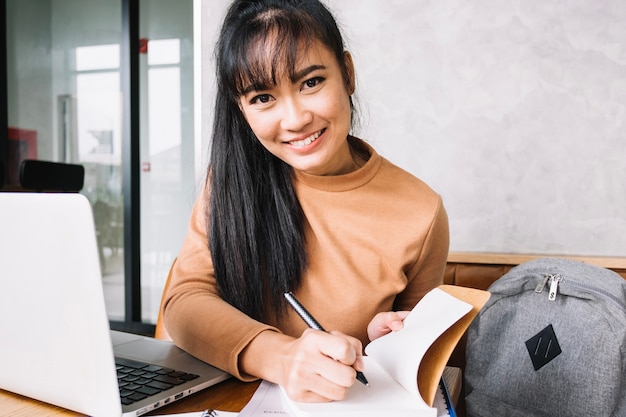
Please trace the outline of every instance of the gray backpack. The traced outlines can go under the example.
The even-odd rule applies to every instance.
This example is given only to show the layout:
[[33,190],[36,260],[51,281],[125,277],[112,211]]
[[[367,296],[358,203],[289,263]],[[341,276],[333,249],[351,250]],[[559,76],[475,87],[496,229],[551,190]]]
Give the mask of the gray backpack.
[[469,417],[514,417],[518,416],[581,417],[626,417],[626,281],[613,271],[570,260],[547,258],[524,263],[513,269],[492,284],[488,290],[492,295],[468,329],[465,376],[467,413]]

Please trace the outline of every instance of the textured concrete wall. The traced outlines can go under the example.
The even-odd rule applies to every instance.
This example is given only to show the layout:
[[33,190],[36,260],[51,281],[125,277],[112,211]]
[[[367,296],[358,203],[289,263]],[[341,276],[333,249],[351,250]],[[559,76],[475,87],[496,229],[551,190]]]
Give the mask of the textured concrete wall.
[[[623,0],[589,1],[544,0],[327,0],[342,26],[356,63],[358,80],[357,92],[363,123],[357,134],[375,146],[381,154],[426,181],[443,196],[451,221],[451,250],[620,256],[626,256],[626,4]],[[213,46],[215,27],[205,27],[207,45]],[[210,1],[212,9],[224,9]]]

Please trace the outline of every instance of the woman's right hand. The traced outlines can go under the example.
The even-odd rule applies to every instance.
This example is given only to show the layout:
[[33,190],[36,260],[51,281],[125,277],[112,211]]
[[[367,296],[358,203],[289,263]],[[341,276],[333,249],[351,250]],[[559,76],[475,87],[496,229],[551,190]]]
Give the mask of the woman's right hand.
[[[264,332],[257,336],[243,352],[241,364],[245,372],[281,385],[291,399],[302,402],[324,402],[344,399],[350,386],[355,382],[356,371],[363,371],[362,346],[359,340],[339,332],[328,333],[307,328],[299,338],[293,338],[274,332]],[[250,361],[256,364],[249,367]],[[257,360],[252,359],[255,355]]]

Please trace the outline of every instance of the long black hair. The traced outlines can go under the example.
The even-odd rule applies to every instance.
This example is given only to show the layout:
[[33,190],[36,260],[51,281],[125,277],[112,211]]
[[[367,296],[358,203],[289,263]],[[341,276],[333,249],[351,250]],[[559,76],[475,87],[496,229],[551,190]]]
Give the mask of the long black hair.
[[304,217],[293,186],[293,168],[270,153],[259,143],[240,110],[239,101],[245,88],[275,85],[280,77],[287,75],[293,78],[298,53],[313,42],[319,41],[336,56],[347,83],[350,79],[345,69],[343,40],[335,20],[325,6],[317,0],[235,0],[229,8],[221,30],[216,50],[217,76],[217,91],[208,178],[210,189],[207,224],[210,248],[220,295],[229,303],[255,319],[266,320],[273,315],[279,316],[285,306],[283,294],[298,288],[307,263],[304,232]]

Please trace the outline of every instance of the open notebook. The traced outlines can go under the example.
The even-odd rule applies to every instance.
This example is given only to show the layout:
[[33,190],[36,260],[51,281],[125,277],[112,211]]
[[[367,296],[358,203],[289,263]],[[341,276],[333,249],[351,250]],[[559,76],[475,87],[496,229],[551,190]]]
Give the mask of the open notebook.
[[[296,416],[287,402],[281,388],[277,385],[263,380],[260,385],[249,402],[246,405],[239,414],[239,417],[254,417],[276,415],[293,417]],[[437,417],[456,417],[450,394],[447,390],[446,382],[444,381],[444,377],[449,377],[453,380],[459,377],[458,373],[458,368],[447,368],[441,381],[440,388],[435,397],[433,405],[437,410]],[[392,417],[394,415],[385,414],[380,415]]]
[[0,388],[93,416],[112,417],[140,415],[228,378],[228,374],[194,358],[171,343],[121,332],[110,332],[105,306],[94,224],[90,205],[86,198],[78,194],[0,193],[0,267],[2,272],[0,276]]
[[489,292],[479,290],[454,286],[443,285],[426,294],[414,308],[404,322],[405,326],[401,331],[391,333],[372,342],[365,348],[365,371],[370,387],[356,382],[350,389],[347,398],[341,401],[322,403],[304,403],[291,401],[283,391],[286,404],[297,417],[362,417],[387,415],[397,417],[437,417],[437,409],[433,405],[435,397],[440,389],[441,377],[447,361],[458,341],[480,309],[489,298]]

